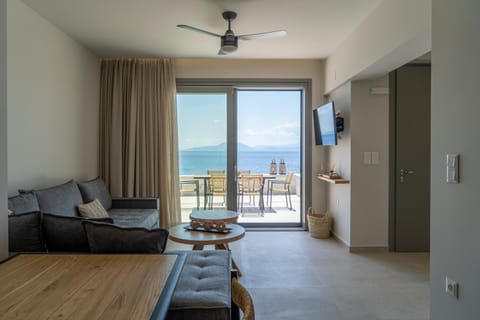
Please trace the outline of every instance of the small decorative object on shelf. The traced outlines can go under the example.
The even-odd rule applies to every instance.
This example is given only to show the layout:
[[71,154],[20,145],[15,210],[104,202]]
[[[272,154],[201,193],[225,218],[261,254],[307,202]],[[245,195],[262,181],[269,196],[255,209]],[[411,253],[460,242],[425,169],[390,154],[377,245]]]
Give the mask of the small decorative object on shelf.
[[276,175],[277,173],[277,166],[275,160],[276,159],[272,159],[272,161],[270,165],[270,168],[269,173],[272,175]]
[[281,175],[285,175],[286,173],[286,165],[284,160],[282,159],[280,160],[279,169],[279,174]]
[[320,175],[322,176],[329,179],[341,179],[342,177],[337,174],[337,173],[332,170],[326,173]]

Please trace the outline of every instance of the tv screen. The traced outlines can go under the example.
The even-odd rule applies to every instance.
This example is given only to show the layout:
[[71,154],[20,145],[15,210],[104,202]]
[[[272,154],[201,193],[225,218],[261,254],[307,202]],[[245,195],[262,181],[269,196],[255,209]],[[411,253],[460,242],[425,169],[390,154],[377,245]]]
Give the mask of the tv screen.
[[315,139],[316,145],[337,145],[336,119],[334,105],[333,100],[313,110],[314,119],[314,123]]

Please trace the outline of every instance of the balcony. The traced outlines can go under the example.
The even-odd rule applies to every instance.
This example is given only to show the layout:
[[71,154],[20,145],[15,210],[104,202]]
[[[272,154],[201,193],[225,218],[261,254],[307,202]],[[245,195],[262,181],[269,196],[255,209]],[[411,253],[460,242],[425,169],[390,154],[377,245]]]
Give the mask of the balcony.
[[[264,204],[263,217],[259,205],[259,196],[244,196],[243,203],[243,211],[238,204],[238,211],[240,215],[238,222],[241,223],[269,224],[276,223],[300,223],[301,199],[300,184],[300,174],[295,174],[292,184],[290,186],[292,209],[286,201],[289,195],[281,194],[274,194],[270,197],[267,193],[267,181],[265,184],[263,196],[264,200]],[[197,193],[191,187],[194,185],[185,185],[183,190],[189,190],[180,194],[182,222],[190,222],[189,215],[193,210],[197,210],[197,203],[199,204],[198,209],[203,210],[205,207],[205,200],[207,200],[207,209],[224,209],[226,208],[225,200],[223,196],[214,196],[211,204],[205,196],[205,185],[203,179],[197,179],[198,183],[198,203],[197,200]],[[195,181],[194,176],[185,175],[180,177],[182,181]],[[282,175],[277,177],[282,180]]]

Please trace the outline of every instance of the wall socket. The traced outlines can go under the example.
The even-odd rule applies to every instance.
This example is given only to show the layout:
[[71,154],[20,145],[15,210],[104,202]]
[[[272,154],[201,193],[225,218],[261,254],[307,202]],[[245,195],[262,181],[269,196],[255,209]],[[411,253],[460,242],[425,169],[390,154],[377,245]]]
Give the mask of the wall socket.
[[446,277],[445,286],[445,292],[453,296],[458,299],[459,295],[459,284],[455,281]]

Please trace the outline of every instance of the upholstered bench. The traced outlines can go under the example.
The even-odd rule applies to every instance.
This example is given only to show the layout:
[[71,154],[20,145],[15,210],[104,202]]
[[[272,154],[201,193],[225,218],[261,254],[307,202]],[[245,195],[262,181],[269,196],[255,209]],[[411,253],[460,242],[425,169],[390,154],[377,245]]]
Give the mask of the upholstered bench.
[[215,251],[180,251],[188,254],[171,302],[167,318],[176,320],[183,319],[187,319],[194,320],[198,319],[221,320],[227,320],[231,319],[231,259],[229,251],[219,250]]

